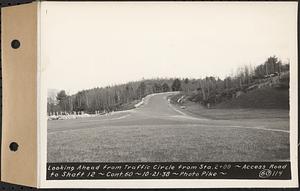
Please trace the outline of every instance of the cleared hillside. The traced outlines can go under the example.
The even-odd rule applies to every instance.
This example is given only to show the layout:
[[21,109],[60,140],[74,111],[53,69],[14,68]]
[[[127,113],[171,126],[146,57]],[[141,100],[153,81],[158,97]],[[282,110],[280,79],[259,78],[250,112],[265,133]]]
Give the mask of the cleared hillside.
[[262,89],[257,89],[241,95],[237,98],[228,100],[216,105],[215,107],[218,108],[252,108],[273,109],[289,109],[289,90],[286,88],[260,88]]

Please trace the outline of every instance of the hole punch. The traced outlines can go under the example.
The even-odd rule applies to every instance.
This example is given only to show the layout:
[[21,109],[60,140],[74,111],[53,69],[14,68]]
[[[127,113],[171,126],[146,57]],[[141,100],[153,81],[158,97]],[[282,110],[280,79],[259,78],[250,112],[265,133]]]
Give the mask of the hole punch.
[[17,152],[15,151],[17,151],[19,146],[18,143],[14,142],[10,143],[9,147],[11,151]]
[[19,48],[21,44],[19,40],[13,40],[11,43],[11,47],[14,49],[18,49]]

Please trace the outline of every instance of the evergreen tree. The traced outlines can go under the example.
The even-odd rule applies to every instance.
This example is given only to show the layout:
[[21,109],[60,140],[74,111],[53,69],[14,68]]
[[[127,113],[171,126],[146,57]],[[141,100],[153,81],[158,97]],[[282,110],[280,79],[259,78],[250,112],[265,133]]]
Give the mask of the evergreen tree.
[[181,91],[182,90],[181,87],[181,83],[179,79],[178,78],[174,80],[172,86],[171,85],[172,91]]
[[163,83],[162,87],[162,91],[165,92],[171,91],[170,90],[170,88],[168,84],[167,83]]

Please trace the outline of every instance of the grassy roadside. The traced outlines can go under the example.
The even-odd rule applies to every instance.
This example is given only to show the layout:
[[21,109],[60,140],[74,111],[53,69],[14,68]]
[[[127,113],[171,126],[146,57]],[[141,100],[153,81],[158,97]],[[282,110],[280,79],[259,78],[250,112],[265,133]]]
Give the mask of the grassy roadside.
[[135,127],[130,126],[111,126],[99,128],[92,128],[88,130],[84,128],[74,131],[53,133],[48,135],[48,156],[47,161],[50,162],[184,162],[210,162],[257,161],[268,161],[285,160],[289,158],[288,133],[282,133],[263,131],[253,131],[246,129],[237,129],[218,127],[191,127],[187,128],[183,125],[173,125],[162,127],[156,125],[152,125]]
[[288,89],[265,88],[263,89],[258,89],[242,95],[236,98],[222,102],[219,104],[213,106],[209,109],[199,103],[190,101],[189,96],[184,93],[180,93],[174,96],[170,96],[171,103],[180,110],[189,114],[211,119],[220,120],[226,120],[249,119],[289,119],[289,94]]
[[170,96],[171,103],[174,107],[182,112],[192,116],[200,118],[204,118],[212,120],[222,121],[224,124],[233,122],[238,125],[245,126],[259,126],[270,129],[275,129],[288,130],[290,129],[289,118],[289,109],[276,109],[254,108],[214,108],[208,109],[202,105],[198,103],[193,102],[186,100],[180,103],[174,101],[183,96],[179,94],[171,98]]
[[175,104],[176,107],[182,111],[188,113],[188,114],[197,115],[206,118],[218,120],[226,120],[247,119],[258,119],[275,118],[288,119],[289,117],[289,112],[288,110],[280,109],[255,109],[251,108],[237,109],[218,109],[214,108],[210,109],[205,108],[199,104],[192,103],[190,102],[186,102],[182,104]]

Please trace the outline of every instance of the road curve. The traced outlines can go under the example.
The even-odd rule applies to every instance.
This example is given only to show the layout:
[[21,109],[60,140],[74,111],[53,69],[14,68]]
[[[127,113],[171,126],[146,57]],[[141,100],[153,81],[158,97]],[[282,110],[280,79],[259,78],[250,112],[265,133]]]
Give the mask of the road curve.
[[[288,160],[289,156],[289,130],[270,129],[255,123],[249,123],[245,124],[240,121],[228,120],[212,120],[190,115],[183,109],[181,109],[169,103],[168,96],[176,94],[178,92],[168,92],[149,95],[144,98],[144,102],[137,108],[131,110],[111,113],[113,114],[94,117],[65,120],[48,121],[48,161],[51,162],[113,161],[117,162],[160,161],[252,161]],[[62,149],[67,151],[64,154],[60,153]],[[85,153],[87,156],[80,154],[79,158],[77,153]]]
[[[48,133],[60,131],[66,131],[75,130],[83,128],[100,128],[102,126],[112,126],[129,125],[133,126],[138,125],[138,126],[153,125],[175,125],[179,123],[188,125],[197,123],[207,119],[193,117],[186,114],[173,106],[168,100],[168,96],[173,95],[179,92],[168,92],[166,93],[162,93],[152,94],[147,96],[143,99],[143,103],[137,108],[131,110],[115,112],[106,115],[94,117],[71,120],[69,119],[65,120],[49,121],[48,124]],[[72,123],[72,125],[68,125],[68,122]],[[67,125],[57,125],[60,124],[65,124]],[[87,124],[83,127],[82,124]]]

